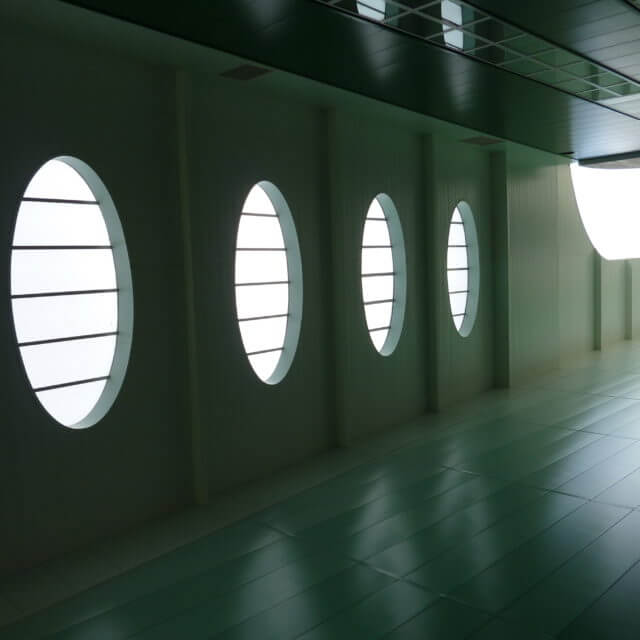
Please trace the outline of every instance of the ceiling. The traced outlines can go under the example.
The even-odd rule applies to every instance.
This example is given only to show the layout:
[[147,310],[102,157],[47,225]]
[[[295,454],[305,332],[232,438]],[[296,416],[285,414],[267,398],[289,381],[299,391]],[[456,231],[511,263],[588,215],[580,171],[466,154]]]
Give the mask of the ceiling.
[[[308,78],[498,137],[559,154],[585,159],[640,152],[640,92],[636,104],[620,107],[615,100],[606,104],[588,99],[593,93],[584,91],[581,98],[564,90],[496,66],[452,48],[434,37],[429,41],[358,15],[355,0],[184,0],[180,3],[133,3],[128,0],[66,0],[77,5]],[[511,26],[543,39],[549,44],[580,56],[629,79],[629,86],[640,86],[640,11],[624,0],[540,0],[533,2],[506,0],[475,0],[473,4],[465,3],[465,11],[481,10]],[[396,0],[403,5],[416,8],[433,3],[422,0]]]

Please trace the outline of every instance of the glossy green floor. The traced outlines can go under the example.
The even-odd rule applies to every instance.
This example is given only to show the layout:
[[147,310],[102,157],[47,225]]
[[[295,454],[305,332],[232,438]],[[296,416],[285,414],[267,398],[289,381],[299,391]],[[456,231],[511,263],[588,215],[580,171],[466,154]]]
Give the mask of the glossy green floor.
[[640,346],[631,344],[513,392],[490,393],[469,407],[442,414],[409,445],[308,490],[240,522],[0,630],[1,639],[93,639],[298,638],[462,638],[640,638],[640,463]]

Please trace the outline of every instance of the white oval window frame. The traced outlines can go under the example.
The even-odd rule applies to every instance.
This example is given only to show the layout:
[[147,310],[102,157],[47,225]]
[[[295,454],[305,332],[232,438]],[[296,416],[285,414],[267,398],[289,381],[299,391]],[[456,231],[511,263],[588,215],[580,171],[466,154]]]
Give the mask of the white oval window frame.
[[[24,361],[20,358],[25,380],[35,399],[38,406],[47,417],[61,427],[74,430],[86,429],[95,425],[103,419],[113,405],[123,385],[130,358],[133,334],[134,316],[133,285],[129,258],[122,226],[113,200],[107,188],[96,172],[85,162],[73,156],[62,155],[52,157],[43,162],[30,175],[28,183],[46,163],[54,160],[62,162],[74,169],[86,183],[97,201],[110,238],[116,279],[117,295],[117,338],[111,368],[104,388],[97,402],[88,414],[78,422],[68,425],[61,423],[49,412],[39,400],[28,378]],[[18,340],[14,317],[12,312],[13,337],[17,348]],[[18,211],[15,216],[11,237],[13,242],[18,216]],[[26,185],[22,192],[26,191]]]
[[[303,275],[301,255],[296,229],[292,214],[287,202],[279,188],[273,182],[263,180],[253,184],[247,191],[248,194],[256,186],[260,187],[266,194],[270,200],[277,214],[283,236],[288,274],[288,314],[282,351],[280,358],[272,374],[267,379],[262,379],[254,369],[250,362],[241,336],[237,314],[236,319],[239,339],[250,367],[256,378],[267,385],[276,385],[284,379],[290,369],[297,351],[301,329],[303,308]],[[236,229],[236,239],[241,218],[242,212],[238,218],[238,225]],[[237,239],[234,251],[234,260],[237,252]]]
[[[360,235],[360,273],[362,274],[362,242],[368,212],[374,200],[378,201],[384,213],[390,238],[393,267],[393,300],[389,331],[382,346],[379,351],[373,342],[367,323],[365,311],[365,302],[361,284],[360,289],[362,318],[371,344],[377,353],[386,357],[391,355],[397,347],[402,333],[406,308],[407,286],[406,252],[403,232],[398,212],[391,197],[385,193],[378,193],[370,202],[365,214]],[[359,279],[362,283],[362,275]]]
[[[448,277],[446,278],[447,292],[451,321],[458,334],[464,338],[469,336],[475,324],[479,302],[480,288],[480,268],[478,235],[472,209],[466,201],[462,200],[455,205],[451,214],[447,228],[447,240],[445,244],[448,251],[448,237],[454,212],[458,210],[462,219],[467,247],[468,291],[463,322],[459,330],[455,325],[451,307]],[[445,267],[447,272],[447,257],[445,252]]]

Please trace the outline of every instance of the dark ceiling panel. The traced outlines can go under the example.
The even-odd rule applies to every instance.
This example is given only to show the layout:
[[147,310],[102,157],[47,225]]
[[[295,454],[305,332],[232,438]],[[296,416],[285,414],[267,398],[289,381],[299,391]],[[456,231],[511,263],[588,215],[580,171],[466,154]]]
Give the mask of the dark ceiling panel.
[[[275,68],[287,71],[490,134],[556,153],[574,152],[578,158],[631,152],[640,149],[640,121],[628,116],[470,58],[453,51],[322,5],[312,0],[185,0],[181,3],[133,3],[128,0],[68,0],[75,4],[236,55]],[[477,4],[499,12],[514,6],[530,5],[517,16],[519,24],[535,5],[540,10],[534,27],[552,24],[554,15],[579,11],[592,17],[620,13],[621,2],[599,0],[590,3],[569,0],[535,3],[514,2],[510,0],[483,0]],[[629,9],[637,18],[640,28],[640,12]],[[569,29],[569,17],[564,19]]]
[[[623,0],[592,0],[588,2],[574,2],[570,0],[560,0],[537,2],[515,2],[511,0],[473,0],[472,4],[562,46],[575,51],[605,65],[622,72],[622,66],[629,63],[621,59],[625,56],[640,56],[640,12]],[[636,72],[632,76],[640,81],[640,75]]]

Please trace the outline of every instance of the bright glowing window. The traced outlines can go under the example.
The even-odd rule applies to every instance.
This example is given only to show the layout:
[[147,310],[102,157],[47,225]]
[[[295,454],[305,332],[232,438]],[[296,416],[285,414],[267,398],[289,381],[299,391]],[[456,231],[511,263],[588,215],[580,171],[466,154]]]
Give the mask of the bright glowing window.
[[361,280],[365,319],[370,338],[377,351],[382,355],[388,355],[393,352],[398,342],[403,325],[406,295],[406,266],[403,237],[399,218],[392,200],[385,194],[379,194],[371,203],[366,216],[363,232],[361,255]]
[[86,164],[74,158],[60,157],[45,163],[32,178],[23,196],[16,219],[11,256],[11,296],[14,325],[20,353],[28,379],[41,405],[61,425],[77,428],[88,427],[100,420],[110,408],[122,384],[130,350],[133,319],[131,276],[123,234],[113,202],[101,180]]
[[449,225],[447,255],[447,279],[450,307],[452,318],[457,331],[464,337],[468,336],[472,329],[477,311],[479,288],[479,268],[477,235],[471,209],[467,203],[461,201],[455,208]]
[[386,6],[386,0],[360,0],[356,3],[359,14],[374,20],[383,20],[385,16]]
[[583,224],[591,242],[601,256],[608,260],[640,258],[640,183],[640,169],[607,169],[586,167],[573,163],[570,168],[576,201]]
[[443,26],[443,34],[445,43],[450,46],[459,49],[463,49],[464,35],[463,30],[452,28],[452,25],[462,25],[462,6],[451,0],[443,0],[441,3],[441,15],[443,20],[448,21]]
[[269,384],[275,384],[285,376],[292,362],[298,342],[302,311],[302,272],[299,248],[294,223],[288,206],[280,191],[271,183],[263,181],[253,187],[246,198],[240,218],[236,244],[235,279],[236,309],[242,342],[252,368],[260,379]]

